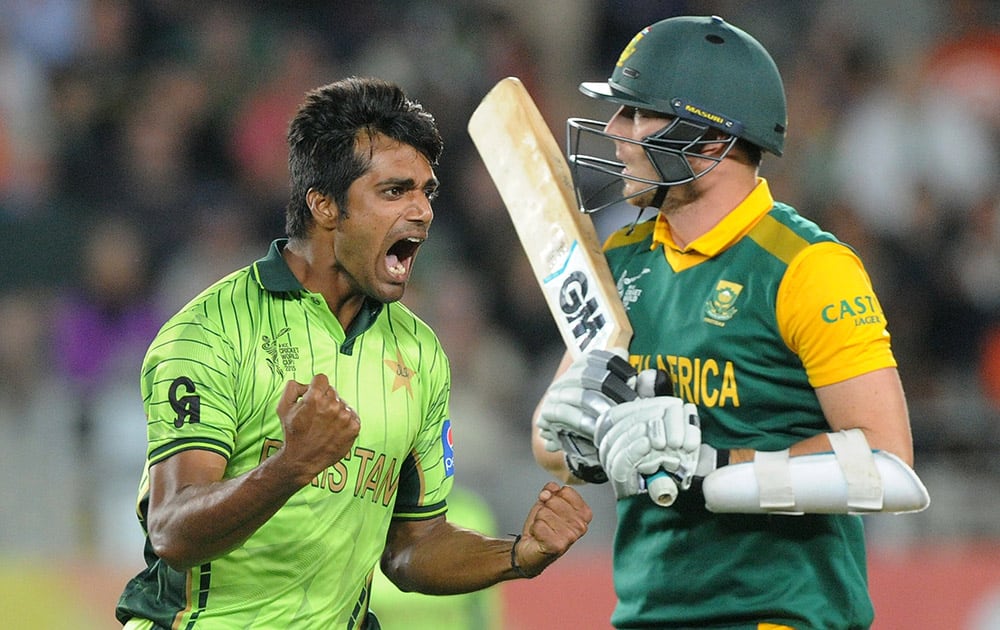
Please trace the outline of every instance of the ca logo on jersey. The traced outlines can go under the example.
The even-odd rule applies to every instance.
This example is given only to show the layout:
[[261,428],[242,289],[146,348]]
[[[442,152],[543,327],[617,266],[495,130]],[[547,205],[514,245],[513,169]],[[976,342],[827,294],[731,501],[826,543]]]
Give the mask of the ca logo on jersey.
[[195,392],[194,382],[188,377],[184,376],[175,379],[171,382],[168,392],[168,399],[172,409],[176,414],[173,425],[178,428],[182,427],[185,422],[196,423],[200,422],[200,398]]
[[718,326],[722,326],[736,315],[739,310],[736,306],[737,299],[742,291],[743,285],[724,280],[720,280],[705,305],[705,322]]

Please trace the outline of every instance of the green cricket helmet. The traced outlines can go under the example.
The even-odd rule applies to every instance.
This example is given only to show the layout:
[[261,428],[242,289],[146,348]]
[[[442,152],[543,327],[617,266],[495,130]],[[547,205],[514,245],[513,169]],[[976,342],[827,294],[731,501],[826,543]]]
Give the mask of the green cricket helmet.
[[[607,82],[584,82],[579,87],[584,94],[624,106],[652,111],[672,117],[670,124],[640,141],[612,136],[604,132],[604,122],[570,118],[568,122],[568,151],[576,182],[586,183],[582,168],[621,178],[621,164],[610,158],[603,158],[581,151],[581,143],[589,136],[641,144],[662,178],[658,181],[638,179],[665,194],[667,187],[688,182],[704,175],[723,159],[737,139],[741,138],[779,157],[783,151],[787,116],[783,83],[773,59],[756,39],[717,16],[705,17],[684,16],[666,19],[647,27],[637,34],[622,52]],[[709,130],[722,132],[725,151],[706,168],[695,173],[686,157],[691,156],[704,157],[698,152],[701,145],[720,142],[720,134]],[[600,209],[581,202],[581,207],[588,211]],[[578,186],[578,196],[584,197]]]

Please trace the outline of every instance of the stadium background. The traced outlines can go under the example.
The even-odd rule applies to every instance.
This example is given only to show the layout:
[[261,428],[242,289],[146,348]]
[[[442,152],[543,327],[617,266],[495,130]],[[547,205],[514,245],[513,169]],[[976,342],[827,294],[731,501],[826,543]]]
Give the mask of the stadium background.
[[[578,81],[604,78],[623,44],[641,27],[672,14],[717,14],[755,34],[773,54],[785,78],[790,106],[787,157],[766,159],[763,169],[777,195],[860,250],[886,309],[911,406],[917,467],[932,495],[932,507],[919,515],[868,518],[876,628],[1000,628],[1000,168],[1000,5],[983,0],[759,0],[546,0],[231,2],[213,0],[0,0],[0,477],[0,614],[8,628],[116,628],[111,609],[123,583],[141,564],[141,535],[132,513],[144,448],[144,424],[136,376],[145,346],[165,317],[211,281],[260,255],[271,238],[282,234],[286,186],[284,129],[305,90],[344,76],[368,73],[397,81],[435,113],[446,139],[434,228],[405,301],[437,329],[453,361],[457,479],[487,502],[500,532],[515,532],[545,476],[530,460],[529,414],[562,350],[505,212],[463,129],[475,104],[495,81],[510,74],[523,78],[559,139],[567,116],[605,117],[611,112],[576,92]],[[613,603],[609,561],[615,511],[607,487],[582,490],[597,514],[590,534],[544,577],[500,586],[506,628],[604,628]],[[598,217],[602,234],[634,217],[613,212]]]

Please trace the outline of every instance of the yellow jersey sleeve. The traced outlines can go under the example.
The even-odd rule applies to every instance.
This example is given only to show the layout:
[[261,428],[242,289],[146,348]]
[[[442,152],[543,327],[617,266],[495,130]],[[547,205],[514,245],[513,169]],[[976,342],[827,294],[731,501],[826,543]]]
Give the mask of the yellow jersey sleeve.
[[896,366],[884,313],[861,261],[851,249],[839,243],[822,242],[805,247],[791,262],[778,289],[776,301],[776,315],[780,332],[785,342],[801,359],[811,385],[815,388],[836,383],[882,368]]

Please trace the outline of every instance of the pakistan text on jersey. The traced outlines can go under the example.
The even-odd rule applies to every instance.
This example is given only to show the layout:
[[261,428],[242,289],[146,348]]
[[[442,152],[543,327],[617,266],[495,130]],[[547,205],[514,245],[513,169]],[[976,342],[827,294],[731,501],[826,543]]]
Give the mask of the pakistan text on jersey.
[[672,355],[660,356],[654,357],[639,357],[638,366],[634,355],[631,359],[636,369],[642,370],[654,367],[668,372],[673,380],[676,395],[693,404],[704,407],[740,407],[740,402],[735,367],[731,360],[721,362],[711,358],[694,358]]
[[[373,451],[356,445],[345,457],[319,474],[311,483],[311,487],[328,490],[333,493],[350,492],[358,499],[370,494],[371,502],[379,502],[384,506],[389,506],[398,488],[399,478],[399,461],[394,457],[387,460],[386,454]],[[261,454],[261,462],[276,452],[283,444],[281,440],[265,439]],[[357,476],[352,485],[348,486],[349,471],[347,464],[354,457],[358,458]]]

